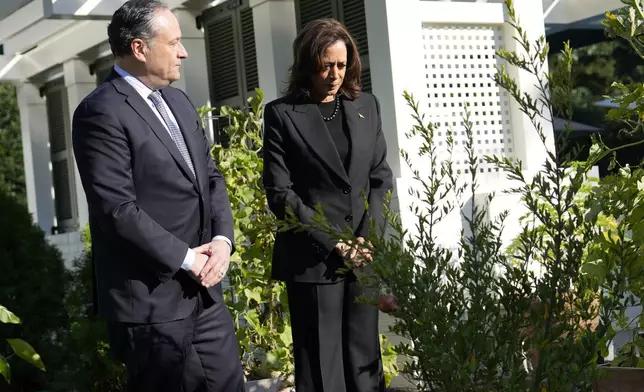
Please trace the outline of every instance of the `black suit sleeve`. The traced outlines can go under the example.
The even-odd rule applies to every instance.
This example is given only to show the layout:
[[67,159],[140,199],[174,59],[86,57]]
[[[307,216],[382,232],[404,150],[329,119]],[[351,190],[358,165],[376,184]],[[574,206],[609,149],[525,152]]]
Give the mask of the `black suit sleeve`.
[[[282,136],[283,124],[274,105],[267,105],[264,117],[264,136],[263,151],[264,156],[263,179],[269,207],[279,220],[285,220],[287,207],[291,208],[297,219],[303,224],[308,225],[312,224],[316,211],[303,203],[301,199],[292,189],[292,183],[289,169],[286,163],[287,159]],[[327,255],[332,252],[337,242],[332,236],[324,232],[316,230],[307,230],[308,235],[320,245],[324,247]]]
[[377,98],[373,96],[375,102],[377,119],[376,141],[371,162],[371,169],[369,178],[370,184],[370,192],[368,196],[368,210],[361,221],[357,231],[357,236],[367,238],[370,230],[370,217],[375,224],[375,228],[380,231],[381,235],[385,233],[381,230],[387,222],[384,222],[384,215],[385,197],[388,191],[392,189],[393,185],[393,179],[392,172],[386,160],[387,152],[386,142],[384,137],[380,112],[380,105]]
[[[211,209],[212,218],[211,223],[211,229],[212,237],[219,235],[224,236],[230,240],[232,245],[231,254],[235,252],[234,229],[234,221],[230,202],[227,190],[225,178],[216,165],[211,155],[211,144],[206,136],[205,131],[200,126],[206,153],[205,159],[207,163],[210,195],[209,205]],[[182,93],[192,109],[196,112],[196,109],[183,90],[177,90]]]
[[79,172],[88,201],[88,205],[102,230],[108,234],[129,242],[148,256],[140,259],[153,271],[162,282],[171,279],[181,266],[188,250],[188,245],[170,233],[157,223],[137,205],[136,196],[131,170],[131,155],[127,138],[121,125],[107,106],[95,101],[85,101],[75,111],[72,124],[73,148]]

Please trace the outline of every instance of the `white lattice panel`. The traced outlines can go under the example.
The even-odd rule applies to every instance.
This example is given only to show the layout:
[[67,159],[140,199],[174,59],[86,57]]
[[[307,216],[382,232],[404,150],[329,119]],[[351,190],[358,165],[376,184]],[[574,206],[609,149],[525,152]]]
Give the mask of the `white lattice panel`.
[[439,146],[446,146],[446,133],[450,128],[454,134],[454,152],[453,159],[457,170],[468,172],[467,167],[465,149],[466,135],[462,120],[465,116],[467,106],[471,115],[470,119],[473,124],[475,153],[479,158],[479,169],[481,173],[498,171],[493,166],[485,163],[482,158],[485,155],[493,155],[513,157],[513,143],[509,96],[493,82],[493,77],[501,60],[495,56],[495,52],[503,43],[503,33],[500,25],[451,25],[423,24],[423,39],[428,109],[426,111],[431,122],[438,124],[437,133]]

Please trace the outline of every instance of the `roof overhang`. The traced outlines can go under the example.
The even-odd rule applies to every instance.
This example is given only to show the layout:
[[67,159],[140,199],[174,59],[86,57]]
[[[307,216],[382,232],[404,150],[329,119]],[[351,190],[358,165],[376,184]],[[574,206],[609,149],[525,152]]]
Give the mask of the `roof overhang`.
[[[108,20],[93,17],[79,18],[72,20],[46,18],[46,11],[43,0],[34,0],[2,20],[0,24],[0,41],[3,45],[5,55],[0,56],[0,81],[24,81],[106,41]],[[185,0],[166,0],[165,2],[172,10],[182,5]],[[112,0],[113,9],[102,9],[101,13],[114,12],[122,1],[118,0]]]

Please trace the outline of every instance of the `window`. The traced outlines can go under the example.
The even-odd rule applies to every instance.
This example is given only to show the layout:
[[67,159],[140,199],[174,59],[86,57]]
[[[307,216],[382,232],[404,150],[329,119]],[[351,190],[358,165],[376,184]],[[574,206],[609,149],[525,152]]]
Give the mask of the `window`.
[[252,10],[248,4],[248,0],[242,0],[233,2],[227,2],[207,10],[200,16],[205,30],[205,38],[212,105],[219,107],[223,105],[238,107],[245,105],[247,98],[254,94],[254,88],[259,87],[253,17]]
[[[206,10],[200,17],[204,27],[209,79],[211,98],[211,105],[217,108],[225,105],[235,108],[240,108],[246,105],[247,99],[255,94],[254,90],[259,84],[253,15],[252,8],[249,7],[249,0],[238,0],[227,2]],[[214,138],[215,143],[226,145],[228,140],[223,128],[227,125],[225,120],[218,117],[219,113],[217,109],[213,114]]]

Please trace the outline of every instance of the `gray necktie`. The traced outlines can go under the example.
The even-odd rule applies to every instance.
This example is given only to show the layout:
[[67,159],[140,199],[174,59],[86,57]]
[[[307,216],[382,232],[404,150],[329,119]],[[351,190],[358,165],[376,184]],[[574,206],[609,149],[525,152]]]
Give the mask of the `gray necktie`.
[[193,164],[190,157],[184,138],[177,124],[171,120],[165,105],[160,91],[154,91],[148,96],[154,104],[166,124],[170,134],[178,149],[193,174],[196,177]]

